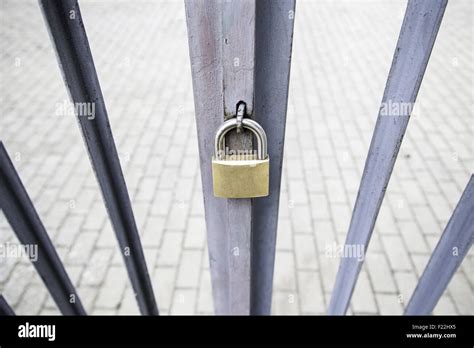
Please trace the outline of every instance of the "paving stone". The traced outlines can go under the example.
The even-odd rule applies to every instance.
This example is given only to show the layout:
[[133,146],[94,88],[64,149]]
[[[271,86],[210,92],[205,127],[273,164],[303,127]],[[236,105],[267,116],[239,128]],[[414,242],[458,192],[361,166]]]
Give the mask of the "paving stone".
[[391,269],[389,263],[388,263],[384,254],[369,252],[366,257],[366,266],[369,272],[375,292],[385,292],[396,293],[397,289]]
[[143,250],[147,267],[148,269],[152,269],[155,267],[158,257],[158,251],[156,248],[144,247]]
[[418,282],[415,274],[411,272],[395,272],[394,277],[395,275],[396,282],[398,286],[399,292],[398,294],[400,301],[405,308],[407,305],[415,289]]
[[191,217],[189,220],[189,227],[185,235],[184,246],[186,248],[194,248],[203,249],[205,245],[206,241],[206,230],[205,221],[203,217]]
[[307,206],[300,206],[294,205],[290,210],[290,214],[293,224],[293,229],[294,233],[312,233],[311,219],[310,210]]
[[162,247],[158,259],[158,265],[161,266],[167,265],[170,266],[176,265],[178,264],[181,252],[181,248],[183,237],[183,233],[173,232],[168,232],[164,235]]
[[43,315],[48,316],[59,315],[57,316],[63,315],[58,311],[60,310],[54,309],[44,308],[40,311],[39,315]]
[[376,228],[381,234],[386,235],[397,235],[398,233],[397,226],[395,222],[395,218],[390,208],[387,204],[382,204],[376,222]]
[[16,305],[19,301],[26,289],[31,277],[34,273],[33,267],[29,267],[21,264],[17,264],[15,268],[13,269],[12,274],[8,281],[5,285],[2,290],[2,294],[13,308],[16,309]]
[[195,310],[197,295],[197,290],[187,289],[177,289],[174,293],[172,306],[170,313],[174,315],[189,315],[194,314]]
[[429,206],[414,206],[413,208],[416,221],[418,222],[418,226],[420,227],[423,234],[428,235],[433,234],[437,235],[441,232],[441,228]]
[[67,262],[73,264],[79,265],[84,265],[88,263],[92,251],[95,245],[98,235],[96,232],[89,232],[81,231],[77,236],[72,247],[70,252],[68,254]]
[[339,267],[340,259],[332,257],[323,256],[319,258],[320,268],[322,270],[321,274],[325,293],[332,293],[334,286],[337,272]]
[[272,314],[277,315],[285,314],[286,315],[295,315],[299,314],[298,305],[298,296],[296,292],[288,292],[278,291],[274,293],[272,299]]
[[[89,286],[80,286],[76,288],[81,301],[87,313],[91,313],[93,310],[94,304],[98,294],[100,290],[100,288]],[[54,303],[52,307],[55,307]]]
[[202,314],[214,314],[214,311],[212,295],[212,290],[210,273],[208,270],[204,270],[201,275],[201,277],[199,289],[197,313]]
[[[469,315],[474,309],[474,292],[472,288],[469,284],[465,277],[462,273],[458,273],[453,276],[449,285],[448,286],[448,290],[455,302],[456,307],[458,311],[461,315]],[[469,275],[472,276],[472,273]]]
[[170,311],[173,294],[175,288],[176,278],[177,269],[173,267],[159,267],[156,268],[152,278],[153,287],[159,306],[160,311],[164,311],[166,314]]
[[[353,293],[351,304],[352,309],[354,314],[378,314],[378,309],[374,297],[367,294],[373,293],[367,273],[365,271],[361,271]],[[393,295],[394,299],[397,296]]]
[[124,297],[122,302],[121,302],[119,311],[118,312],[119,315],[140,315],[140,313],[134,292],[132,288],[131,287],[127,287],[125,291]]
[[94,308],[92,312],[91,311],[91,315],[104,316],[108,316],[108,315],[112,316],[117,315],[117,310],[113,309],[105,308]]
[[329,200],[331,204],[343,203],[347,203],[346,193],[342,184],[339,180],[331,179],[327,179],[326,184],[328,195]]
[[331,219],[331,214],[329,209],[328,200],[325,194],[312,194],[311,197],[311,211],[313,219],[318,220],[327,220]]
[[92,285],[99,286],[105,278],[113,252],[111,249],[96,249],[91,256],[84,272],[81,279],[81,285]]
[[47,291],[45,287],[35,286],[29,286],[23,295],[21,300],[15,310],[15,315],[38,315],[42,307],[47,295]]
[[411,258],[415,266],[415,271],[418,277],[420,277],[423,272],[424,271],[429,260],[430,255],[414,254],[413,255],[412,253]]
[[122,300],[128,278],[125,270],[121,267],[110,267],[108,272],[97,298],[94,309],[103,308],[111,310],[117,310],[119,307]]
[[454,315],[458,314],[458,312],[455,307],[453,302],[450,297],[446,296],[442,296],[437,304],[434,309],[433,312],[434,315]]
[[96,246],[101,247],[118,248],[119,245],[117,239],[116,241],[115,233],[110,222],[111,221],[107,221],[100,232],[100,236],[96,242]]
[[427,244],[424,238],[422,233],[415,222],[400,222],[398,225],[403,239],[405,242],[406,247],[409,253],[428,253],[429,251]]
[[280,219],[279,221],[277,233],[277,237],[276,248],[278,250],[284,250],[291,251],[293,248],[293,235],[291,225],[291,221],[288,219]]
[[145,225],[141,239],[142,245],[145,247],[152,247],[156,248],[160,247],[164,230],[165,219],[162,217],[148,216],[147,221]]
[[105,221],[108,217],[103,202],[95,202],[90,208],[90,210],[87,214],[83,224],[82,229],[86,230],[95,231],[100,231],[104,225]]
[[298,289],[304,289],[304,291],[300,291],[300,305],[302,314],[325,314],[326,310],[324,302],[324,295],[319,277],[319,273],[313,271],[309,272],[298,271]]
[[388,202],[392,210],[392,212],[396,221],[413,220],[413,215],[411,211],[410,203],[404,195],[400,194],[393,194],[388,196]]
[[344,204],[332,204],[331,209],[333,218],[333,222],[337,233],[341,233],[346,235],[349,228],[352,212],[348,205]]
[[204,206],[202,194],[199,193],[202,191],[195,191],[192,199],[191,210],[191,214],[194,216],[204,216]]
[[296,290],[295,262],[293,253],[280,251],[276,253],[275,264],[274,284],[274,288],[278,290]]
[[306,186],[304,181],[302,180],[295,180],[289,183],[289,198],[296,204],[306,204],[306,206],[309,202]]
[[184,200],[179,202],[175,202],[172,204],[171,211],[169,215],[165,225],[167,229],[175,231],[184,231],[186,228],[187,219],[186,218],[188,209],[188,205]]
[[410,258],[402,241],[401,237],[397,236],[383,236],[381,237],[391,268],[395,270],[410,270],[412,267],[410,262]]
[[318,269],[317,253],[313,236],[309,235],[295,235],[294,238],[295,248],[296,262],[296,266],[298,270],[314,270]]
[[396,294],[382,294],[376,293],[376,295],[375,296],[379,307],[383,309],[380,314],[385,315],[402,315],[403,313],[403,308],[399,298]]
[[178,287],[186,287],[197,288],[199,280],[201,264],[202,255],[202,251],[196,250],[184,250],[182,256],[178,272],[177,282],[176,283]]
[[82,225],[83,217],[81,216],[69,215],[64,222],[57,235],[55,239],[55,244],[59,246],[71,247],[77,235],[80,231]]
[[138,187],[138,194],[134,197],[136,201],[137,200],[151,201],[153,198],[158,182],[157,178],[155,177],[145,177],[140,183]]
[[173,191],[169,190],[157,190],[155,198],[153,204],[151,208],[151,213],[154,215],[163,215],[163,216],[167,215],[172,203]]

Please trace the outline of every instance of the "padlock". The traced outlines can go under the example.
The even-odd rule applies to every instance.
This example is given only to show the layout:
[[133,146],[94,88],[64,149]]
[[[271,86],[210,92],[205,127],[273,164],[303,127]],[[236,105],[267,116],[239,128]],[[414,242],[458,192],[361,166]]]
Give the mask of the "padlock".
[[244,154],[230,155],[226,154],[225,143],[225,136],[231,130],[237,127],[239,121],[235,118],[226,121],[218,128],[215,138],[215,153],[212,159],[212,169],[214,196],[225,198],[251,198],[268,196],[269,192],[269,157],[267,151],[267,138],[264,130],[256,121],[246,118],[240,120],[242,127],[251,131],[255,136],[257,140],[257,154]]

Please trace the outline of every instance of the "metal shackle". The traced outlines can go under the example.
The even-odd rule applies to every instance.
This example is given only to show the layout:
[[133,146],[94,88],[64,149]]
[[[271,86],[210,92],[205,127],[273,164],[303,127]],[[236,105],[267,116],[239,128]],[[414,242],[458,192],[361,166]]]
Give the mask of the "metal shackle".
[[[257,157],[260,161],[266,159],[267,155],[267,139],[266,134],[263,128],[256,121],[246,118],[242,119],[242,127],[250,130],[256,136],[257,140]],[[225,149],[225,137],[228,132],[233,129],[236,128],[238,123],[236,118],[233,118],[226,121],[217,129],[215,139],[215,155],[216,159],[220,159],[220,150]]]

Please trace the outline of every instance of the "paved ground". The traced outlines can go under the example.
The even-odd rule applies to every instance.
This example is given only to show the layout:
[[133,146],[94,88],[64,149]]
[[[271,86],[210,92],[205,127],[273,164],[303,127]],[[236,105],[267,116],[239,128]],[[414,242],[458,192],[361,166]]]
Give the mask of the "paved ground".
[[[406,1],[297,1],[293,58],[273,304],[274,314],[326,313],[339,260],[325,256],[325,247],[344,240],[405,7]],[[82,1],[82,11],[142,239],[161,312],[173,314],[208,313],[213,312],[207,255],[185,21],[183,1]],[[116,243],[74,116],[57,115],[57,109],[67,98],[52,48],[36,1],[2,0],[0,30],[1,42],[1,136],[87,308],[93,314],[138,313]],[[351,314],[400,314],[473,170],[473,13],[471,0],[450,1],[418,98],[418,111],[410,122],[351,305]],[[0,262],[0,290],[19,314],[53,314],[58,312],[28,259],[2,258]],[[473,252],[469,254],[434,311],[438,314],[473,314]],[[16,238],[4,218],[0,219],[0,243],[16,243]]]

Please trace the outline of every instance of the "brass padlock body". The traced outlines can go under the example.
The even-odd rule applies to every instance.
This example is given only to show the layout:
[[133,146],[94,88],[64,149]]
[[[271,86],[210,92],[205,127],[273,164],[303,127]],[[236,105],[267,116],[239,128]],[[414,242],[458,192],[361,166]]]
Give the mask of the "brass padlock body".
[[[267,151],[267,139],[264,129],[256,122],[250,119],[243,119],[239,120],[234,118],[226,121],[217,129],[215,140],[215,153],[212,159],[212,168],[214,196],[225,198],[251,198],[268,196],[269,192],[269,157]],[[227,155],[225,152],[225,136],[231,130],[237,127],[239,121],[241,126],[252,131],[257,140],[257,154],[247,154]]]
[[268,196],[269,192],[269,156],[265,159],[261,160],[256,159],[256,155],[252,158],[248,158],[243,160],[237,160],[227,157],[223,160],[212,158],[212,169],[214,196],[225,198],[251,198]]

